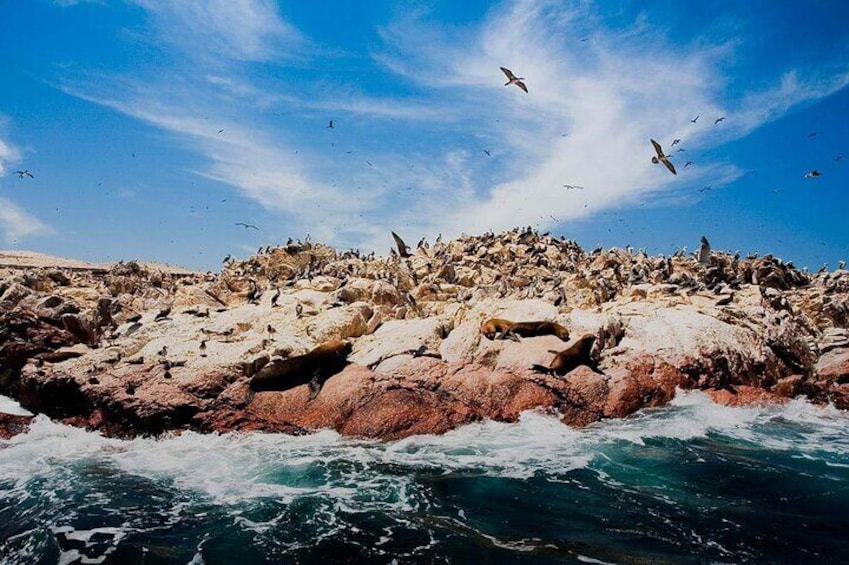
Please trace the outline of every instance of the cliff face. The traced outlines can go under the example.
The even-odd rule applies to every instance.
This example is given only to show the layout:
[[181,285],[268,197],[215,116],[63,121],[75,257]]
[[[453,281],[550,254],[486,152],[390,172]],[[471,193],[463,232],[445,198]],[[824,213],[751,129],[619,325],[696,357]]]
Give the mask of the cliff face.
[[[800,395],[845,409],[849,403],[849,271],[809,275],[771,256],[744,258],[714,252],[705,265],[688,256],[650,257],[620,249],[584,251],[574,243],[527,231],[515,231],[423,246],[409,259],[365,257],[307,243],[271,249],[241,262],[231,262],[217,275],[170,273],[126,263],[102,272],[72,272],[55,269],[0,270],[0,392],[19,400],[27,409],[114,435],[155,434],[184,428],[205,431],[259,430],[301,433],[327,426],[347,435],[387,438],[441,432],[484,418],[513,421],[522,410],[538,408],[556,412],[567,425],[583,425],[669,402],[677,388],[701,388],[725,404],[778,401]],[[349,366],[328,380],[313,399],[307,386],[249,395],[248,378],[271,360],[299,355],[330,339],[346,339],[354,343]],[[490,340],[481,334],[480,323],[490,318],[558,322],[571,332],[568,342],[552,335]],[[587,362],[563,376],[534,371],[585,334],[596,336]]]

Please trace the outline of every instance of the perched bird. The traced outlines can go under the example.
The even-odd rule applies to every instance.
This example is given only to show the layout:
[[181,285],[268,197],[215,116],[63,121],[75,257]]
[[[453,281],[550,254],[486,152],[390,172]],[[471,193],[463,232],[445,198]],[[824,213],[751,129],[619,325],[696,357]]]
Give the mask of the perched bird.
[[269,334],[273,334],[276,333],[277,330],[269,323],[266,329]]
[[697,122],[700,117],[700,115],[697,115],[696,117],[690,120],[690,122],[696,124],[694,123],[698,123]]
[[155,317],[154,321],[159,321],[167,318],[170,313],[172,308],[169,306],[159,311]]
[[201,356],[204,357],[206,356],[207,344],[206,346],[207,340],[208,339],[203,339],[200,344],[199,348],[201,352]]
[[822,175],[819,171],[815,169],[805,174],[804,178],[808,179],[809,178],[813,178],[818,177]]
[[296,313],[296,317],[299,318],[302,316],[303,310],[303,306],[299,303],[298,303],[295,308]]
[[239,225],[244,227],[246,229],[253,228],[251,229],[259,230],[259,228],[255,225],[242,222],[236,222],[235,225]]
[[679,138],[675,138],[671,144],[671,147],[673,147],[681,142],[681,139]]
[[715,121],[715,125],[725,120],[725,119],[724,115],[723,117],[717,118]]
[[701,245],[698,254],[698,259],[699,263],[704,265],[708,263],[710,259],[711,247],[708,241],[705,236],[701,236]]
[[398,249],[398,253],[400,257],[405,258],[410,257],[409,248],[401,238],[393,231],[391,233]]
[[526,86],[522,81],[525,80],[524,77],[517,77],[508,69],[504,67],[499,67],[505,75],[509,81],[504,86],[509,86],[510,84],[514,84],[521,89],[527,93],[529,92]]
[[281,294],[281,292],[280,288],[277,288],[275,294],[272,296],[271,301],[271,305],[272,307],[276,307],[278,305],[277,302]]
[[677,175],[676,171],[668,156],[664,154],[662,148],[659,143],[652,139],[650,140],[658,156],[653,156],[651,160],[652,163],[657,164],[662,162],[672,174]]
[[20,170],[16,171],[16,175],[17,173],[21,179],[27,176],[34,179],[34,175],[27,169],[24,170]]

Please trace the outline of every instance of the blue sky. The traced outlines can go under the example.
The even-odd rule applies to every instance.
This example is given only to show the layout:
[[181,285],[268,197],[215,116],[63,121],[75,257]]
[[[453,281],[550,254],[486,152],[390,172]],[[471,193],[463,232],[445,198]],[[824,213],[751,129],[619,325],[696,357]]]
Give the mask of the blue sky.
[[[770,1],[685,3],[678,1],[341,2],[276,2],[267,0],[30,0],[0,3],[0,46],[0,248],[32,250],[90,260],[145,259],[216,270],[225,254],[244,256],[262,246],[305,236],[337,246],[389,251],[392,229],[414,244],[420,237],[452,236],[529,225],[577,240],[585,247],[630,245],[657,254],[697,245],[702,234],[718,249],[769,252],[813,269],[849,256],[849,233],[845,219],[849,195],[849,5],[844,1]],[[674,155],[678,176],[650,163],[652,137]],[[525,78],[530,94],[508,86],[498,66],[506,66]],[[36,178],[17,178],[21,169],[30,169]],[[255,223],[259,230],[241,228],[235,222]],[[815,168],[823,176],[804,179]]]

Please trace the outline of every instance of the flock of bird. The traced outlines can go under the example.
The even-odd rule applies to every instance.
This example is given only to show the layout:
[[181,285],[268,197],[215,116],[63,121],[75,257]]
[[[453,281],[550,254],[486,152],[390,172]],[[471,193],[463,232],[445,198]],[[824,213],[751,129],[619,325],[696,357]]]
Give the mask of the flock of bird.
[[[654,139],[649,139],[656,154],[650,158],[653,164],[663,164],[670,173],[677,176],[678,172],[671,160],[674,155],[666,153],[659,142]],[[505,86],[514,85],[526,93],[530,93],[523,77],[518,77],[509,69],[505,67],[499,67],[507,79]],[[410,257],[409,248],[396,233],[392,232],[400,257]],[[28,169],[14,171],[20,179],[28,178],[34,179],[35,175]],[[246,230],[252,229],[259,231],[259,227],[253,223],[241,222],[237,222],[233,225],[241,226]],[[820,177],[822,173],[816,168],[803,175],[805,179]],[[568,190],[585,190],[584,186],[572,184],[561,185]],[[714,119],[714,126],[726,120],[725,116],[721,116]],[[334,130],[336,126],[334,119],[330,119],[326,127]],[[676,137],[671,143],[670,148],[674,147],[680,144],[682,140]],[[693,124],[697,124],[702,115],[700,114],[689,120]],[[701,193],[712,190],[711,186],[707,185],[697,191]],[[709,253],[710,246],[704,236],[702,240],[703,248],[707,247]],[[689,160],[684,163],[684,169],[695,163]],[[834,156],[834,161],[838,162],[843,159],[843,155]],[[812,138],[817,137],[817,132],[810,132],[807,137]],[[491,152],[487,149],[483,149],[483,153],[490,158]],[[684,148],[678,147],[677,152],[685,152]],[[224,133],[224,129],[219,129],[218,134]],[[366,161],[369,166],[373,166],[370,161]],[[390,253],[395,254],[394,248]],[[225,262],[230,258],[229,254]]]

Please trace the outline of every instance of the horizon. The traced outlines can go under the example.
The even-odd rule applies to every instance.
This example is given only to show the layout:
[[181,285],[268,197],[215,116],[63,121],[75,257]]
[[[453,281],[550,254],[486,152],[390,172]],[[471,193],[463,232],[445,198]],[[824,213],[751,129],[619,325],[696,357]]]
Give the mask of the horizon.
[[[377,2],[364,12],[337,1],[320,9],[271,1],[43,0],[0,7],[6,21],[17,22],[0,37],[7,87],[0,91],[0,247],[97,262],[157,261],[199,270],[220,270],[223,256],[243,257],[293,238],[387,254],[395,230],[408,243],[526,227],[576,241],[585,249],[629,246],[655,255],[696,249],[703,234],[717,251],[772,254],[814,271],[826,262],[831,270],[848,255],[849,231],[843,227],[849,177],[849,95],[849,4],[829,0],[802,7],[790,2],[751,2],[730,14],[724,2],[698,4],[525,1],[456,3]],[[655,163],[650,138],[659,141],[677,168],[677,176]],[[506,83],[502,65],[524,79],[528,93]]]

